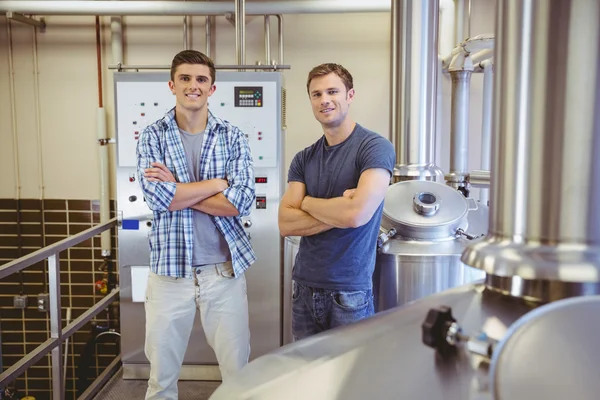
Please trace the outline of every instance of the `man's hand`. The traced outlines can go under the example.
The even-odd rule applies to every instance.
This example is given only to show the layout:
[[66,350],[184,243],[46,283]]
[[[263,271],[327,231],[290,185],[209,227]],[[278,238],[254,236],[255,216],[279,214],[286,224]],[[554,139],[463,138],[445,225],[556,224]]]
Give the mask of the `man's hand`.
[[148,168],[144,170],[146,179],[150,182],[176,182],[174,176],[171,172],[166,166],[162,164],[157,162],[150,163],[153,168]]

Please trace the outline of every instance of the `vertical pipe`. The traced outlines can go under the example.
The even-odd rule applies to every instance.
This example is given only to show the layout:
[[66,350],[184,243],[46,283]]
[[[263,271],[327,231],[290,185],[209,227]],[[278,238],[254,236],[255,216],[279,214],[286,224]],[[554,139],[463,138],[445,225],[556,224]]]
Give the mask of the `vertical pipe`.
[[390,129],[390,139],[395,148],[396,158],[396,164],[402,164],[404,160],[401,158],[402,150],[400,146],[398,119],[398,103],[399,89],[398,81],[400,72],[399,65],[399,27],[400,9],[398,1],[391,1],[391,45],[390,88],[390,119],[389,123]]
[[183,48],[184,50],[188,50],[189,48],[189,42],[188,23],[188,16],[184,16],[183,21]]
[[212,58],[211,55],[211,43],[212,39],[211,28],[212,30],[211,16],[206,16],[205,19],[205,30],[206,46],[205,53],[207,56]]
[[245,0],[235,0],[235,19],[236,41],[236,61],[237,65],[245,65]]
[[48,257],[49,300],[50,304],[50,338],[58,340],[58,345],[51,350],[52,380],[52,396],[53,400],[64,400],[64,385],[62,363],[62,350],[63,346],[62,341],[61,299],[60,292],[60,261],[58,253]]
[[470,96],[470,82],[472,71],[450,71],[452,82],[451,113],[451,143],[450,166],[450,173],[463,175],[468,173],[468,134],[469,118]]
[[[483,83],[482,116],[481,154],[481,170],[490,170],[491,146],[492,114],[493,80],[493,65],[491,60],[486,60],[481,63],[484,73]],[[489,198],[489,188],[480,188],[480,202],[483,204],[488,204]]]
[[279,41],[278,39],[279,51],[279,65],[283,65],[284,63],[284,38],[283,19],[283,15],[279,14],[276,15],[276,16],[278,20],[278,35]]
[[7,48],[8,58],[9,80],[9,85],[11,109],[11,125],[13,136],[13,151],[15,175],[15,197],[18,201],[21,197],[21,187],[20,170],[19,159],[18,140],[17,129],[15,88],[14,71],[12,40],[12,33],[11,20],[7,17]]
[[465,0],[455,0],[455,29],[454,46],[464,41],[465,37],[464,30]]
[[[536,0],[517,2],[510,0],[497,0],[496,48],[494,64],[493,145],[489,234],[485,239],[469,246],[462,257],[463,263],[486,270],[488,276],[507,279],[502,284],[512,284],[511,294],[520,278],[521,287],[532,287],[523,283],[523,279],[561,282],[562,288],[567,282],[586,290],[586,294],[598,293],[600,277],[600,228],[597,196],[600,191],[600,174],[597,170],[600,132],[600,2],[593,0],[550,1]],[[575,292],[548,291],[543,294],[554,298]]]
[[114,64],[124,64],[123,39],[122,22],[122,17],[111,17],[111,42],[112,60]]
[[435,138],[437,107],[436,89],[438,66],[438,36],[439,0],[421,0],[417,1],[401,0],[394,9],[392,22],[396,21],[398,28],[394,33],[398,36],[392,41],[395,49],[392,66],[396,79],[398,90],[394,108],[397,112],[395,128],[397,157],[399,162],[394,171],[394,180],[415,179],[426,179],[439,180],[443,175],[435,163]]
[[265,61],[266,65],[272,64],[271,63],[271,58],[270,37],[270,16],[265,14],[264,19],[264,29],[265,51]]

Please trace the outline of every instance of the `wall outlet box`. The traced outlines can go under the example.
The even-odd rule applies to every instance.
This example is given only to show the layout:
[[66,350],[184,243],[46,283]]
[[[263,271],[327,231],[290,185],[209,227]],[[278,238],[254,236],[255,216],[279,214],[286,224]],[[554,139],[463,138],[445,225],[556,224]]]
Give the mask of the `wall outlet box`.
[[28,303],[28,299],[26,295],[15,295],[13,299],[13,304],[15,308],[24,309],[26,308]]

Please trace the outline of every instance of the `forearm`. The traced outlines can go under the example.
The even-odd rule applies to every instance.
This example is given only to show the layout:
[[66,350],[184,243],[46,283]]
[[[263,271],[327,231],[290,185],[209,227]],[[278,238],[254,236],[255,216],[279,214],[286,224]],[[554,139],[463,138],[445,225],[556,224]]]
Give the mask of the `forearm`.
[[176,189],[175,195],[169,207],[170,211],[180,210],[191,207],[196,204],[222,191],[220,187],[212,179],[207,181],[184,183],[178,183]]
[[306,196],[303,201],[301,206],[301,210],[307,213],[316,219],[321,221],[326,224],[339,228],[348,228],[357,226],[356,210],[354,208],[353,200],[345,197],[339,197],[328,199],[323,199]]
[[315,218],[309,214],[299,209],[284,206],[280,209],[279,224],[279,228],[282,236],[310,236],[332,229],[332,226],[325,223]]
[[213,216],[221,216],[226,217],[239,215],[239,212],[236,208],[222,193],[218,193],[199,202],[192,206],[191,208]]

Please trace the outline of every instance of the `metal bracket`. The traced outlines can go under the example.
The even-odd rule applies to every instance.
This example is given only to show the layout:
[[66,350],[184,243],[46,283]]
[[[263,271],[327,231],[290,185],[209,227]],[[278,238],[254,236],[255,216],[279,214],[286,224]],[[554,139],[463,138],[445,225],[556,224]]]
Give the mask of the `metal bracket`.
[[5,13],[7,19],[12,20],[19,22],[39,28],[41,32],[45,32],[46,26],[45,19],[40,17],[40,20],[37,20],[19,13],[11,12],[13,11],[9,11]]
[[[229,13],[225,13],[225,17],[227,21],[229,21],[235,28],[235,23],[236,17],[235,13],[231,12],[227,12]],[[247,15],[246,16],[246,25],[249,23],[253,16]]]

